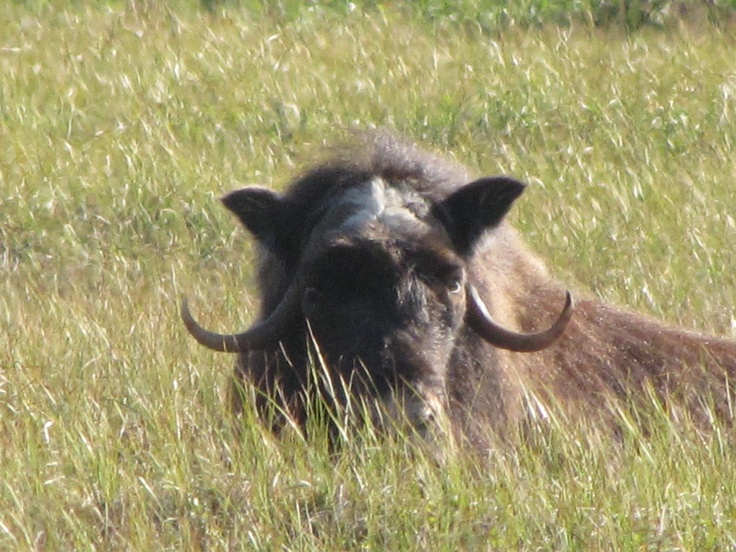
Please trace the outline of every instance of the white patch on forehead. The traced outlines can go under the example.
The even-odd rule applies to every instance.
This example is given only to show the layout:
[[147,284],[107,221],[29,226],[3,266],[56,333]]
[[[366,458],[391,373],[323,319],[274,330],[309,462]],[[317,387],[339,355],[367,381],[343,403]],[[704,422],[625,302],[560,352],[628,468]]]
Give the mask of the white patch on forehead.
[[385,181],[379,177],[375,178],[349,190],[340,197],[329,211],[325,218],[330,227],[343,233],[350,233],[358,231],[367,225],[376,222],[391,228],[401,228],[411,224],[417,224],[421,220],[407,207],[407,198],[399,191],[387,185]]
[[369,222],[377,219],[386,210],[386,191],[385,182],[377,177],[362,185],[351,189],[343,194],[332,208],[331,212],[338,216],[344,216],[336,226],[343,230],[357,229]]

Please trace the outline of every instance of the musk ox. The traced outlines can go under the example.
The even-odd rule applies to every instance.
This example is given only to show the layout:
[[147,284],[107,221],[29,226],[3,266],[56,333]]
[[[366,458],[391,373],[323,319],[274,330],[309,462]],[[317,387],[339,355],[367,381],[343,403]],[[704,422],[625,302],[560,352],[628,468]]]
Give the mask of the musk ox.
[[[221,200],[256,238],[259,256],[260,321],[242,334],[222,335],[205,330],[193,319],[184,300],[181,317],[195,339],[210,349],[238,354],[234,380],[252,382],[259,412],[272,412],[269,404],[300,424],[306,423],[306,403],[315,397],[328,405],[342,405],[359,397],[394,415],[397,411],[420,431],[432,426],[441,417],[450,422],[452,433],[481,446],[487,433],[504,433],[523,424],[531,416],[546,415],[550,402],[576,417],[599,415],[609,401],[652,393],[667,409],[678,399],[685,412],[701,418],[714,413],[729,419],[732,394],[729,384],[736,368],[736,343],[676,329],[590,298],[576,298],[575,308],[565,288],[553,279],[503,218],[526,185],[505,176],[472,179],[462,167],[438,158],[387,132],[367,134],[294,180],[283,194],[263,187],[247,187],[230,193]],[[315,362],[323,367],[322,377],[315,377]],[[276,430],[284,419],[269,417]]]

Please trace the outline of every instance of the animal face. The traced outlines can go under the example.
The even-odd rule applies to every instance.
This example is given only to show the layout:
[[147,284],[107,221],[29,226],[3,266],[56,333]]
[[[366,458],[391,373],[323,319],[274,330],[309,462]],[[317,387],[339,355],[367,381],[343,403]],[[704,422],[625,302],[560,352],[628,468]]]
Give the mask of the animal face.
[[[457,335],[463,324],[465,309],[464,269],[460,261],[447,253],[418,246],[416,242],[381,243],[370,240],[344,241],[325,250],[305,266],[302,310],[322,357],[330,368],[336,371],[340,379],[350,383],[350,392],[361,395],[374,394],[389,402],[397,399],[442,402],[445,396],[446,369]],[[429,415],[423,408],[412,408],[416,415]]]
[[501,177],[438,187],[420,171],[372,171],[343,169],[326,170],[320,169],[302,178],[284,195],[262,188],[244,188],[225,196],[224,202],[256,237],[262,249],[261,280],[263,320],[242,334],[222,335],[206,331],[193,320],[185,304],[181,312],[188,329],[199,342],[215,350],[242,353],[240,365],[247,368],[252,350],[264,351],[270,360],[257,368],[257,381],[269,381],[266,391],[273,394],[275,381],[292,381],[284,395],[308,393],[309,358],[318,353],[336,387],[331,394],[343,403],[353,397],[377,397],[390,411],[399,411],[420,428],[446,403],[448,370],[462,332],[473,332],[493,346],[522,351],[535,351],[549,346],[562,334],[573,311],[569,301],[557,322],[546,332],[526,336],[506,329],[495,323],[469,277],[475,246],[483,235],[494,231],[525,186],[515,180]]

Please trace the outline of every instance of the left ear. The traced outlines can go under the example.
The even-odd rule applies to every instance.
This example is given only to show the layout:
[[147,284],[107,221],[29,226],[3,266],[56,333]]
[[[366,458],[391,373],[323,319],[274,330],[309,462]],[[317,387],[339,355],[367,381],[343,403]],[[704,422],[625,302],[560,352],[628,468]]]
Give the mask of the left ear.
[[526,187],[524,183],[509,177],[485,177],[469,183],[453,193],[436,206],[436,214],[444,223],[455,247],[463,255],[469,254],[477,241],[486,230],[496,227],[503,219],[516,199],[520,196]]
[[251,232],[258,241],[265,245],[272,246],[279,242],[288,225],[286,224],[289,220],[289,202],[284,196],[270,189],[258,186],[249,186],[244,188],[231,192],[222,197],[221,200],[225,207],[235,214],[246,228]]

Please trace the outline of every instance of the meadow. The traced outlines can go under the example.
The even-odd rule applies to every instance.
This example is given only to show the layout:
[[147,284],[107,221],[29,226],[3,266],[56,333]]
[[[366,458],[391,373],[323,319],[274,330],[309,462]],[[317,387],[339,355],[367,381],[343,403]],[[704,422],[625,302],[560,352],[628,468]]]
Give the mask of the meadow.
[[511,174],[531,184],[510,217],[527,241],[573,289],[694,329],[736,338],[736,185],[736,5],[732,2],[515,2],[419,2],[411,9],[399,3],[293,2],[62,2],[31,0],[4,4],[0,17],[0,550],[714,550],[736,548],[736,440],[726,427],[705,435],[674,424],[655,408],[646,414],[658,430],[644,436],[633,420],[622,443],[557,425],[530,444],[479,457],[452,453],[440,461],[400,434],[380,441],[365,435],[333,458],[320,438],[307,442],[294,433],[277,442],[246,413],[241,421],[231,419],[224,396],[233,358],[203,350],[188,337],[178,317],[180,295],[189,295],[204,326],[225,331],[246,328],[255,313],[251,241],[217,200],[223,193],[249,183],[281,187],[325,145],[341,140],[354,128],[388,127],[472,167],[477,174]]

